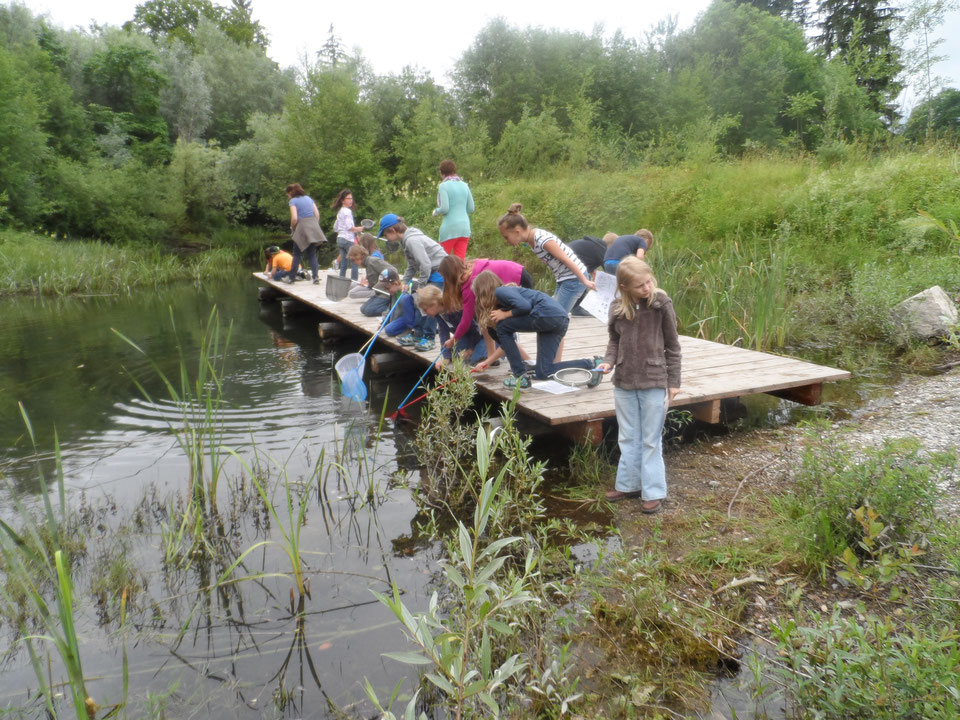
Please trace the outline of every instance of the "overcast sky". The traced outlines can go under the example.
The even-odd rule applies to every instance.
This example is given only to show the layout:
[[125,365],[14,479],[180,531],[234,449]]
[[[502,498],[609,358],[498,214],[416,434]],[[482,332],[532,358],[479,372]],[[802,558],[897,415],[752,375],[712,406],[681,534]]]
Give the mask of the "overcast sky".
[[[326,40],[331,22],[337,35],[348,48],[359,47],[377,74],[397,73],[407,64],[429,70],[437,81],[449,85],[447,75],[457,58],[472,43],[478,31],[492,18],[501,16],[518,27],[537,26],[589,33],[600,24],[608,37],[619,27],[627,36],[638,37],[668,14],[677,14],[680,28],[688,28],[709,5],[709,0],[674,0],[665,4],[618,0],[598,2],[557,2],[553,0],[487,0],[471,3],[441,2],[437,0],[367,0],[354,6],[350,3],[288,2],[252,0],[253,17],[266,29],[270,40],[269,55],[282,66],[297,65],[304,53],[312,55]],[[119,25],[133,17],[136,0],[26,0],[25,5],[36,13],[47,13],[55,25],[87,28],[92,23]],[[951,58],[936,70],[951,86],[960,87],[960,12],[953,12],[939,33],[948,40],[938,50]],[[344,12],[333,14],[334,7],[344,8]],[[215,0],[218,4],[228,5],[228,0]]]

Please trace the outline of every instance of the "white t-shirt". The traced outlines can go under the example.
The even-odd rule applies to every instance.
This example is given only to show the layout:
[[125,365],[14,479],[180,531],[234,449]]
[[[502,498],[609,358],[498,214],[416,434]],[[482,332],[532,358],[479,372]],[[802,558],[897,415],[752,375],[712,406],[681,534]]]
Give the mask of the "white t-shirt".
[[534,252],[550,269],[553,273],[557,283],[572,279],[579,280],[578,276],[565,264],[547,250],[544,246],[548,241],[553,241],[563,254],[572,260],[573,264],[578,267],[585,276],[587,275],[586,267],[573,251],[562,241],[550,232],[539,228],[535,228],[533,244],[531,246]]
[[351,208],[341,207],[337,214],[334,225],[334,229],[338,237],[355,243],[356,237],[352,229],[355,225]]

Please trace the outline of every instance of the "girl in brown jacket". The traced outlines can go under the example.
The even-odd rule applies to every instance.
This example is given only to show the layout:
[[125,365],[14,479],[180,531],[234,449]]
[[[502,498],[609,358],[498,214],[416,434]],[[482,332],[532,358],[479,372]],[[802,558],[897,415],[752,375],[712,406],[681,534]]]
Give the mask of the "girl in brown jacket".
[[621,452],[614,489],[606,492],[606,499],[613,501],[643,497],[642,512],[651,514],[659,511],[667,492],[661,437],[667,409],[680,387],[681,354],[672,302],[668,295],[658,287],[650,266],[636,257],[626,257],[618,266],[616,276],[621,297],[611,304],[608,324],[609,340],[604,360],[597,368],[607,372],[616,367],[613,380],[616,412],[619,428],[618,440]]

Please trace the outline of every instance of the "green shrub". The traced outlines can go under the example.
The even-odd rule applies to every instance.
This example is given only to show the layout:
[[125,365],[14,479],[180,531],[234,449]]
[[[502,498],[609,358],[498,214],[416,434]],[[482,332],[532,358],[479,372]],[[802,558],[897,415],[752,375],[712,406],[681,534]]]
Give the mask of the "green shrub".
[[899,631],[891,621],[871,616],[862,620],[844,619],[835,613],[825,622],[819,619],[816,626],[799,627],[792,621],[774,628],[781,656],[786,658],[787,666],[773,665],[774,670],[784,682],[799,718],[823,719],[834,718],[873,720],[944,720],[956,718],[960,710],[960,637],[952,626],[910,626]]
[[817,428],[810,434],[792,494],[777,501],[778,510],[786,515],[795,545],[806,561],[822,568],[849,549],[858,550],[865,531],[856,515],[857,508],[869,508],[881,518],[885,526],[885,540],[890,543],[911,543],[932,527],[936,502],[941,492],[937,481],[946,464],[942,457],[926,457],[915,440],[888,440],[880,448],[863,450],[859,455],[844,445],[834,434],[821,438]]

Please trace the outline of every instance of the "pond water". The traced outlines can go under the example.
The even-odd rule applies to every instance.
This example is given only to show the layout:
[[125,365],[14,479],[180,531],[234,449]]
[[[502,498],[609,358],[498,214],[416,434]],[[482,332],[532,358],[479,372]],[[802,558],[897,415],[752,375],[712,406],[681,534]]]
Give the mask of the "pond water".
[[[440,548],[416,534],[417,509],[408,486],[418,471],[410,430],[379,422],[384,401],[404,397],[415,378],[367,379],[370,399],[364,406],[342,399],[333,365],[341,354],[356,350],[356,341],[325,345],[316,332],[316,316],[282,317],[279,303],[257,303],[255,282],[245,277],[226,283],[165,288],[116,297],[4,300],[0,341],[0,518],[17,518],[16,496],[35,509],[40,507],[38,473],[55,477],[54,440],[59,443],[67,501],[85,541],[76,568],[78,635],[90,695],[104,707],[122,700],[126,654],[132,715],[225,718],[248,717],[369,717],[375,712],[362,691],[365,677],[385,699],[399,681],[417,671],[382,657],[383,652],[410,649],[392,614],[371,595],[397,585],[411,609],[424,608],[432,588]],[[204,423],[198,416],[185,417],[160,378],[161,371],[177,385],[181,363],[194,374],[213,307],[222,326],[231,328],[222,371],[223,408],[214,445],[229,449],[216,454],[225,467],[217,491],[219,518],[207,549],[184,551],[178,542],[192,466],[177,439]],[[300,544],[311,591],[300,614],[291,611],[291,566],[281,541],[287,525],[285,489],[308,499]],[[0,669],[0,707],[26,707],[28,716],[42,715],[36,675],[22,646]],[[765,396],[749,399],[740,413],[751,426],[793,422],[811,412]],[[273,518],[249,481],[250,471],[266,480],[281,522]],[[856,401],[828,386],[823,412],[836,413]],[[553,443],[536,450],[563,465],[567,444]],[[232,561],[256,545],[232,576],[239,581],[217,585]],[[131,588],[125,624],[119,622],[119,594],[124,585]],[[9,647],[13,630],[0,616],[0,636]],[[54,683],[66,676],[54,658],[51,666]],[[22,412],[30,419],[38,449],[29,440]],[[401,698],[415,686],[407,680]]]
[[[413,543],[416,506],[400,477],[415,466],[410,437],[387,423],[376,433],[384,397],[401,398],[413,380],[368,382],[371,398],[365,407],[342,399],[333,365],[339,354],[357,349],[349,344],[323,345],[313,320],[283,318],[278,303],[258,305],[255,282],[240,279],[224,284],[176,287],[119,297],[5,300],[0,338],[0,475],[0,517],[16,517],[13,494],[38,507],[38,470],[53,478],[54,429],[59,443],[68,505],[78,518],[86,545],[76,569],[78,632],[89,694],[101,705],[118,702],[122,694],[122,656],[126,650],[133,706],[179,717],[333,716],[331,704],[359,716],[364,714],[364,677],[386,698],[398,680],[416,671],[380,657],[385,650],[409,650],[393,616],[369,591],[387,592],[394,581],[411,607],[423,608],[438,550],[428,543]],[[188,458],[176,438],[190,424],[159,379],[158,369],[177,382],[181,358],[195,372],[202,332],[215,305],[222,325],[231,327],[222,378],[224,409],[218,440],[267,478],[283,525],[286,483],[311,497],[300,542],[312,593],[299,622],[290,609],[291,569],[275,523],[249,482],[240,485],[240,461],[223,452],[225,467],[217,495],[222,522],[214,552],[170,558],[166,551],[176,537],[190,473]],[[0,707],[41,707],[36,697],[37,679],[23,650],[0,668]],[[235,576],[263,575],[217,591],[215,580],[236,556],[262,540],[274,540],[248,555]],[[125,583],[133,586],[123,632],[118,619],[119,590]],[[17,403],[22,403],[36,436],[38,463]],[[5,646],[9,646],[10,624],[0,621]],[[54,681],[64,677],[53,660]],[[116,333],[139,345],[140,353]]]

